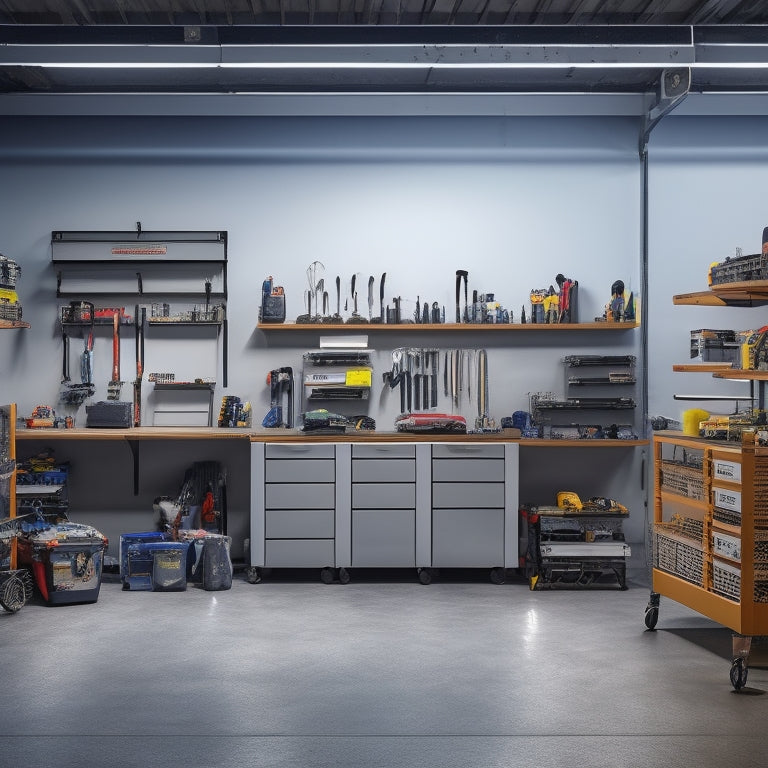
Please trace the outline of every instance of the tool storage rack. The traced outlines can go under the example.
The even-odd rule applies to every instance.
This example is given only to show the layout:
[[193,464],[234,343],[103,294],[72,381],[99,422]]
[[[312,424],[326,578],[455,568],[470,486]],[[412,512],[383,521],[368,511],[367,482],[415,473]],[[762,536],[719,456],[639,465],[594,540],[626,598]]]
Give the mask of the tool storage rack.
[[[15,484],[16,465],[15,438],[16,404],[0,405],[0,531],[13,533],[12,526],[16,524],[16,507]],[[0,568],[0,606],[7,611],[14,613],[21,609],[32,595],[30,579],[26,570],[17,568],[17,547],[16,536],[4,537],[4,541],[0,542],[0,556],[7,561],[7,567]]]
[[[143,231],[139,224],[136,231],[52,231],[51,236],[51,260],[56,273],[57,296],[92,300],[95,296],[110,299],[129,296],[141,302],[156,302],[170,296],[185,302],[220,300],[225,308],[227,297],[227,231]],[[225,310],[222,319],[217,321],[153,322],[151,316],[147,325],[154,328],[215,327],[222,337],[222,384],[226,388],[228,376],[228,330]]]
[[[730,678],[736,691],[746,684],[748,645],[743,639],[768,634],[768,447],[757,444],[754,433],[744,433],[741,444],[724,444],[671,432],[659,432],[653,438],[655,484],[654,499],[652,590],[645,614],[645,626],[652,631],[657,624],[661,596],[668,597],[731,629],[734,633],[734,648]],[[683,452],[700,457],[701,463],[683,459]]]

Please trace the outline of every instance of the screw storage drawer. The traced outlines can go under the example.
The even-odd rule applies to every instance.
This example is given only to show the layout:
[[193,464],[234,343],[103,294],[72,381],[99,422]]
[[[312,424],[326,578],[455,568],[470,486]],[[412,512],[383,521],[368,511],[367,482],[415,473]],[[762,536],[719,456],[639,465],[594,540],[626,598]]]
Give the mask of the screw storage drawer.
[[416,489],[414,483],[368,483],[364,484],[352,484],[352,509],[367,508],[415,508],[416,498]]
[[333,484],[305,483],[301,484],[267,484],[265,488],[265,506],[266,510],[275,509],[334,509],[335,503],[335,489]]
[[308,459],[333,459],[335,455],[335,446],[331,444],[312,445],[300,443],[281,444],[279,443],[267,443],[265,447],[265,455],[266,459],[281,458]]
[[411,483],[415,482],[416,468],[414,459],[352,459],[352,481],[358,483],[381,482],[392,482]]
[[281,538],[334,538],[334,510],[330,509],[268,509],[266,511],[265,534],[268,539]]
[[290,567],[294,568],[307,567],[330,566],[334,565],[335,549],[333,539],[298,539],[294,540],[278,539],[266,539],[265,544],[265,567]]
[[474,508],[494,507],[503,508],[505,501],[505,494],[504,483],[437,483],[432,484],[433,508],[457,507]]
[[352,459],[375,459],[384,458],[389,459],[408,458],[412,459],[415,458],[415,445],[385,444],[366,445],[354,444],[352,447]]
[[266,483],[333,483],[335,479],[335,463],[333,459],[318,459],[309,458],[299,461],[292,459],[271,459],[266,461],[265,473]]
[[480,445],[475,444],[444,443],[432,445],[432,455],[433,459],[442,458],[450,458],[503,459],[505,454],[505,446],[502,444]]
[[412,567],[416,566],[415,555],[415,509],[355,509],[352,513],[352,565],[358,567]]
[[492,565],[500,565],[504,563],[504,509],[434,509],[433,514],[433,565],[439,567],[480,567]]
[[432,475],[433,481],[482,483],[487,482],[504,482],[504,459],[432,459]]

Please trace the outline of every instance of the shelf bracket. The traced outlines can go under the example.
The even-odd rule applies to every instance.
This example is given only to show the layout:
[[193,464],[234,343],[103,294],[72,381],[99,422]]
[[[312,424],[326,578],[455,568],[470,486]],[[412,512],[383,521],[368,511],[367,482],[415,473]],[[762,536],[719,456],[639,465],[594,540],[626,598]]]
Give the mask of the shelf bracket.
[[690,66],[663,70],[660,77],[654,101],[644,116],[640,135],[639,152],[641,158],[646,157],[650,134],[659,121],[679,105],[686,97],[690,91],[691,73]]

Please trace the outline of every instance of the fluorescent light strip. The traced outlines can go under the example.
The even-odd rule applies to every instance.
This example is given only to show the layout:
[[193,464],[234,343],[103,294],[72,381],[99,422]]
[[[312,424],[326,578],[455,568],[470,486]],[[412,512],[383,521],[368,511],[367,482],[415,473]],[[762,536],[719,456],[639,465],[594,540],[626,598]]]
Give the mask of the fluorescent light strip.
[[[2,62],[3,67],[39,67],[47,69],[266,69],[359,69],[363,70],[382,69],[406,69],[410,70],[441,69],[488,69],[497,70],[520,69],[530,70],[541,69],[563,70],[580,69],[643,69],[666,68],[684,66],[699,66],[694,64],[673,64],[669,62],[628,63],[624,62],[575,62],[571,63],[553,62],[530,63],[526,62],[420,62],[290,62],[189,63],[147,62],[135,63],[121,62]],[[711,67],[768,68],[768,61],[757,64],[720,65],[714,64],[705,65]]]

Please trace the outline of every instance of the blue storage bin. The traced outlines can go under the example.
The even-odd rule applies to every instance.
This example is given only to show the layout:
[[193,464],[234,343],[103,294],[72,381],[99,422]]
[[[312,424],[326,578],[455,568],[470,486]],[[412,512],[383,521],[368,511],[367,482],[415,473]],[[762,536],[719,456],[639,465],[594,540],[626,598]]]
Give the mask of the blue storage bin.
[[138,541],[128,545],[126,552],[126,569],[123,578],[123,589],[135,591],[148,590],[161,591],[186,589],[186,557],[189,546],[187,542],[159,541]]
[[[146,532],[126,533],[120,535],[119,550],[118,556],[119,564],[119,572],[122,579],[125,589],[138,587],[126,587],[125,582],[126,578],[129,574],[129,569],[127,559],[127,554],[129,546],[136,543],[159,542],[170,541],[170,536],[167,532],[153,531]],[[151,589],[151,582],[150,585],[142,588]]]

